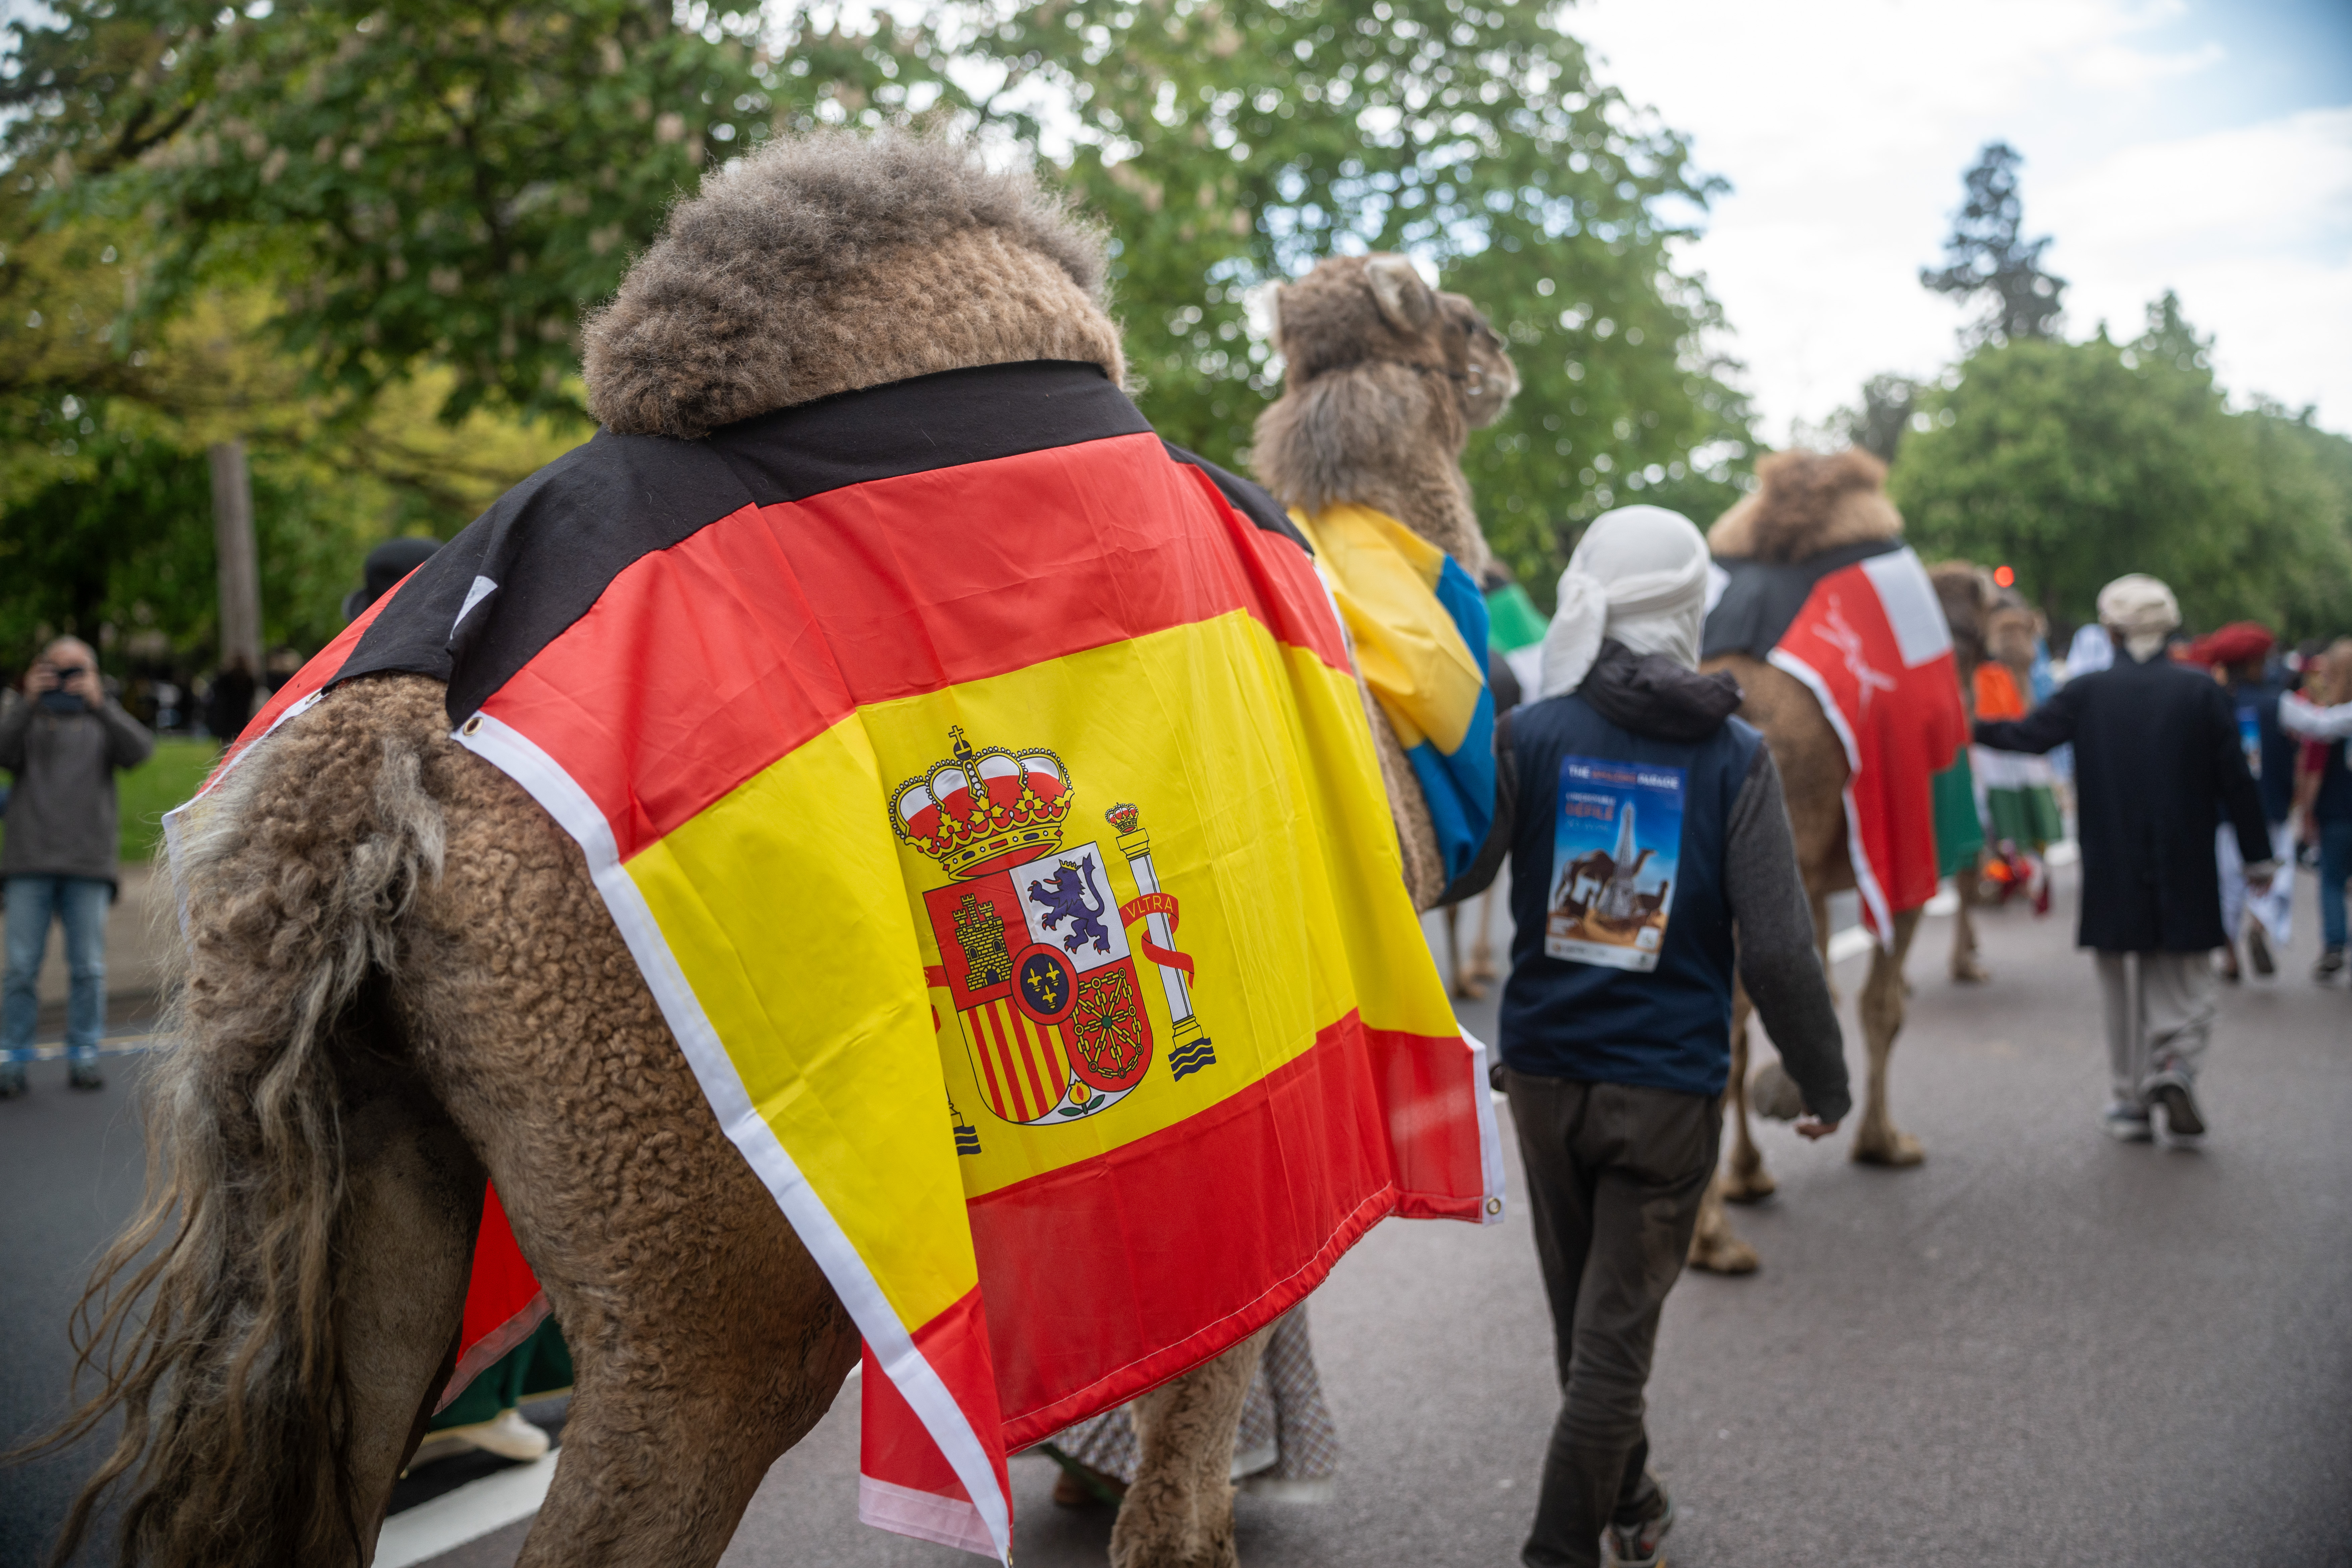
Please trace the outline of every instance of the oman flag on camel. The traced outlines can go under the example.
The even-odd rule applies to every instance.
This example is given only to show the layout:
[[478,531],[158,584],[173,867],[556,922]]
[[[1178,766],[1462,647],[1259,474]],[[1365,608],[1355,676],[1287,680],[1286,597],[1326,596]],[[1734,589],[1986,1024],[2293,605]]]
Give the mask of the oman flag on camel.
[[1844,749],[1850,773],[1844,795],[1850,852],[1865,923],[1883,943],[1890,940],[1893,914],[1924,905],[1935,893],[1938,871],[1931,780],[1951,763],[1969,736],[1948,627],[1932,584],[1915,552],[1896,539],[1844,547],[1793,564],[1725,559],[1706,624],[1704,655],[1742,652],[1761,657],[1811,689]]

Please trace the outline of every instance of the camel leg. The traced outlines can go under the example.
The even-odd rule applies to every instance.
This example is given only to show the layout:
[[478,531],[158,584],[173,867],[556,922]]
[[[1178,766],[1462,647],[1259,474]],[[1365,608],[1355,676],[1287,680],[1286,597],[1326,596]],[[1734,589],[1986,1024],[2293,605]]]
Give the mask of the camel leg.
[[1731,1065],[1725,1095],[1726,1109],[1733,1141],[1727,1169],[1717,1183],[1723,1199],[1732,1203],[1755,1203],[1774,1194],[1778,1183],[1764,1168],[1760,1152],[1753,1142],[1748,1105],[1748,1023],[1754,1007],[1743,986],[1735,982],[1733,1017],[1731,1026]]
[[1263,1331],[1217,1358],[1135,1400],[1132,1411],[1141,1458],[1113,1529],[1109,1553],[1112,1568],[1233,1568],[1236,1562],[1230,1474],[1234,1434],[1267,1332]]
[[572,1352],[578,1378],[552,1484],[519,1560],[523,1568],[705,1568],[717,1562],[768,1467],[824,1414],[858,1356],[859,1336],[772,1196],[722,1131],[569,839],[503,776],[453,745],[437,749],[427,785],[446,814],[446,871],[422,899],[402,970],[418,1046],[439,1098],[490,1173],[526,1258],[546,1290]]
[[1864,1115],[1852,1147],[1852,1157],[1857,1162],[1899,1167],[1919,1164],[1924,1153],[1918,1140],[1895,1129],[1888,1116],[1886,1081],[1892,1048],[1904,1020],[1903,964],[1920,919],[1920,910],[1913,909],[1895,915],[1893,950],[1874,950],[1871,971],[1860,1003],[1859,1013],[1867,1052],[1868,1076]]
[[1722,1180],[1720,1175],[1711,1181],[1704,1196],[1687,1258],[1690,1268],[1727,1275],[1740,1275],[1755,1271],[1760,1263],[1757,1252],[1733,1231],[1721,1193]]
[[449,1118],[391,1055],[353,1054],[347,1080],[355,1101],[344,1116],[351,1205],[347,1233],[362,1244],[351,1247],[338,1286],[352,1434],[350,1469],[356,1516],[369,1522],[362,1562],[369,1559],[395,1480],[415,1451],[455,1362],[474,1239],[483,1199],[483,1172]]
[[1956,872],[1954,880],[1958,900],[1949,966],[1950,978],[1957,983],[1970,984],[1989,981],[1992,975],[1980,961],[1972,915],[1980,895],[1980,854]]
[[1812,891],[1811,896],[1811,908],[1816,932],[1816,944],[1824,977],[1833,1007],[1843,1007],[1844,999],[1837,983],[1830,954],[1831,928],[1827,892]]
[[[1758,1253],[1733,1231],[1725,1205],[1727,1180],[1720,1172],[1710,1182],[1704,1195],[1687,1256],[1690,1268],[1728,1275],[1751,1273],[1759,1266]],[[1745,1082],[1747,1061],[1745,1018],[1738,1010],[1747,1005],[1744,991],[1736,991],[1731,1066],[1726,1088],[1727,1106],[1736,1106],[1740,1138],[1746,1135]]]
[[1498,977],[1491,936],[1493,910],[1496,894],[1491,886],[1478,896],[1476,926],[1469,958],[1469,976],[1482,987]]
[[1443,911],[1450,993],[1454,999],[1477,1000],[1483,994],[1475,975],[1465,969],[1462,962],[1459,936],[1460,905],[1456,903],[1444,906]]

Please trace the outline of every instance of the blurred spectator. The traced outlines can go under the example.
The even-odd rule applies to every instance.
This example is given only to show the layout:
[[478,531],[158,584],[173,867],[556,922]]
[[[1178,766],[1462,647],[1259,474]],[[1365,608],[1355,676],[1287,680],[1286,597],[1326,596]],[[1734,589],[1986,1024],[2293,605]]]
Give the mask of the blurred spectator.
[[[2050,901],[2049,881],[2042,859],[2047,845],[2066,837],[2057,800],[2055,770],[2048,758],[1978,745],[1972,752],[1972,767],[1994,856],[1986,868],[1986,879],[1999,885],[2002,902],[2013,892],[2028,892],[2037,915],[2047,913]],[[1984,629],[1987,656],[1974,670],[1972,697],[1976,718],[1990,721],[2021,720],[2042,702],[2032,696],[2032,672],[2039,642],[2039,616],[2013,596],[1987,614]]]
[[354,619],[437,551],[437,542],[427,538],[402,537],[386,541],[373,548],[364,562],[362,585],[345,596],[341,610],[347,622]]
[[2071,681],[2110,668],[2114,661],[2112,642],[2105,627],[2094,621],[2078,628],[2071,642],[2067,659],[2066,679]]
[[2237,941],[2242,932],[2248,960],[2258,974],[2268,975],[2275,971],[2268,939],[2284,946],[2290,943],[2294,836],[2290,825],[2298,746],[2279,726],[2281,688],[2269,678],[2270,657],[2275,646],[2274,635],[2258,623],[2247,621],[2229,625],[2192,644],[2191,659],[2212,669],[2230,695],[2242,747],[2258,785],[2274,853],[2283,868],[2267,894],[2250,900],[2234,831],[2225,823],[2216,827],[2225,945],[2221,975],[2234,984],[2241,975]]
[[2279,704],[2281,727],[2306,740],[2296,784],[2296,805],[2303,819],[2305,838],[2317,843],[2323,952],[2315,971],[2315,979],[2327,984],[2345,970],[2347,936],[2346,882],[2352,878],[2352,766],[2347,766],[2352,734],[2352,637],[2339,640],[2306,671],[2304,695],[2283,696]]
[[235,741],[253,714],[257,681],[243,654],[234,655],[214,677],[205,699],[205,723],[213,737],[226,744]]
[[22,1093],[38,1011],[37,984],[52,921],[63,922],[69,980],[67,1041],[71,1087],[95,1089],[104,1085],[96,1062],[104,1023],[106,913],[117,888],[118,815],[115,772],[144,763],[153,749],[153,736],[113,700],[99,679],[96,657],[87,645],[69,637],[49,644],[0,717],[0,765],[16,773],[0,853],[0,887],[5,887],[5,983],[0,984],[0,1098]]

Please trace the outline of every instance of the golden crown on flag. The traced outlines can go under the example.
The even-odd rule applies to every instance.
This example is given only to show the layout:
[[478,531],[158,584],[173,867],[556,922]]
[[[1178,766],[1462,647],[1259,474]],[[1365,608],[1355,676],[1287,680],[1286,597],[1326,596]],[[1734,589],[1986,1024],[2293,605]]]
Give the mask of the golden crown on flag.
[[892,823],[899,837],[939,862],[950,876],[961,879],[979,875],[1004,862],[1057,849],[1072,803],[1072,784],[1066,766],[1053,751],[1034,747],[1015,752],[993,745],[974,750],[960,725],[950,728],[950,754],[899,786],[893,798]]

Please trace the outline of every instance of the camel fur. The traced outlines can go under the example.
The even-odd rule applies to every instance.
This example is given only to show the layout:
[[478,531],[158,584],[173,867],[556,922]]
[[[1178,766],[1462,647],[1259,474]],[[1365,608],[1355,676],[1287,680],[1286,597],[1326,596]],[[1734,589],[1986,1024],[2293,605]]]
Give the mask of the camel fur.
[[[1855,887],[1842,794],[1851,775],[1843,746],[1814,695],[1794,677],[1751,655],[1732,654],[1707,660],[1703,668],[1731,672],[1745,693],[1738,715],[1762,731],[1780,774],[1801,870],[1811,898],[1824,968],[1828,968],[1828,899]],[[1900,537],[1903,520],[1884,491],[1885,466],[1860,449],[1827,455],[1798,450],[1772,454],[1758,463],[1758,488],[1725,513],[1708,531],[1715,555],[1794,563],[1850,543]],[[1875,947],[1858,1007],[1866,1052],[1867,1088],[1850,1153],[1855,1162],[1906,1168],[1924,1158],[1918,1140],[1895,1127],[1887,1107],[1887,1066],[1906,1010],[1903,967],[1921,914],[1916,909],[1895,913],[1890,946]],[[1726,1108],[1733,1139],[1729,1158],[1706,1194],[1688,1258],[1694,1267],[1726,1273],[1747,1273],[1759,1266],[1757,1253],[1731,1229],[1724,1203],[1759,1201],[1777,1188],[1753,1141],[1748,1116],[1748,998],[1736,987]]]
[[[492,1181],[571,1346],[577,1374],[560,1466],[520,1557],[524,1568],[705,1568],[717,1562],[761,1478],[826,1412],[859,1355],[859,1336],[824,1277],[716,1120],[569,836],[504,774],[450,740],[445,686],[416,675],[352,680],[256,743],[195,814],[175,870],[187,960],[172,1027],[181,1043],[153,1068],[150,1205],[100,1267],[84,1304],[100,1319],[83,1351],[104,1384],[63,1438],[121,1417],[122,1437],[75,1508],[58,1554],[73,1555],[108,1485],[127,1483],[123,1560],[156,1568],[352,1568],[371,1561],[391,1489],[453,1367],[484,1179]],[[1062,357],[1121,371],[1118,332],[1104,307],[1102,239],[1020,172],[990,172],[964,150],[903,138],[823,134],[772,143],[688,200],[588,332],[588,395],[613,427],[688,438],[732,418],[963,364]],[[1140,1402],[1145,1465],[1111,1541],[1118,1568],[1227,1568],[1234,1562],[1228,1471],[1238,1405],[1259,1351],[1253,1339]]]
[[[1386,513],[1451,555],[1476,581],[1484,581],[1492,561],[1459,461],[1470,431],[1498,418],[1519,386],[1517,373],[1500,339],[1467,298],[1432,289],[1403,257],[1332,258],[1275,294],[1275,342],[1286,361],[1284,394],[1257,420],[1252,462],[1256,475],[1283,505],[1310,513],[1346,501]],[[1447,881],[1423,795],[1392,726],[1366,689],[1363,696],[1397,824],[1409,889],[1419,910],[1435,905]]]

